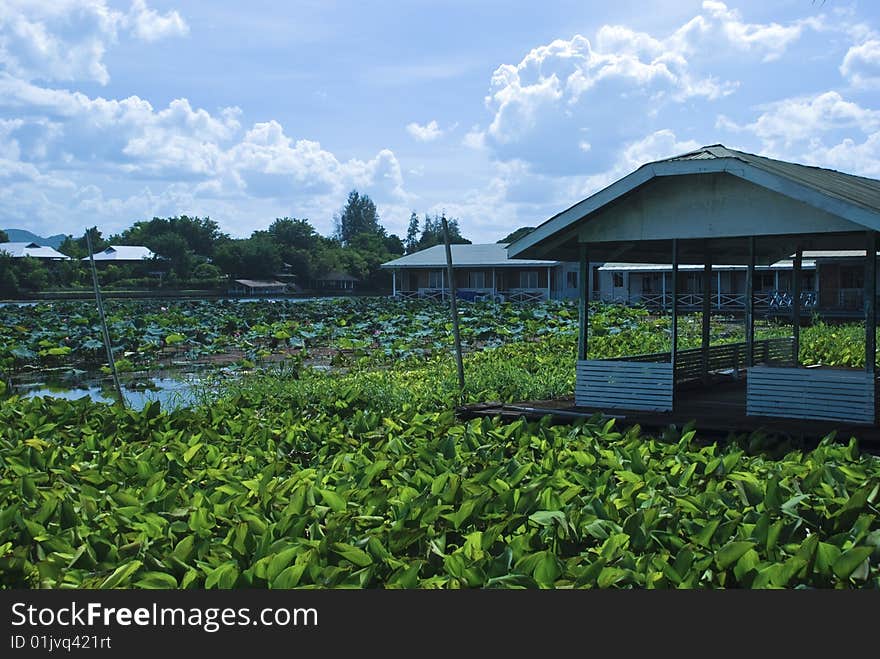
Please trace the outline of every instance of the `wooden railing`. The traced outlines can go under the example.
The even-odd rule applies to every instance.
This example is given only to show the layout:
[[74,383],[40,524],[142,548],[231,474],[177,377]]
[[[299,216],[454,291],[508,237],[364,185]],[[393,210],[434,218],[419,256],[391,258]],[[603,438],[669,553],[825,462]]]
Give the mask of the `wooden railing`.
[[[746,343],[736,343],[713,345],[708,348],[708,369],[709,373],[727,371],[736,376],[745,367]],[[753,364],[777,365],[782,366],[795,364],[793,352],[794,342],[791,337],[755,341],[753,348]],[[678,350],[676,358],[675,377],[676,383],[700,378],[703,374],[703,357],[701,348]],[[671,356],[669,352],[659,352],[615,358],[609,361],[644,362],[670,362]]]

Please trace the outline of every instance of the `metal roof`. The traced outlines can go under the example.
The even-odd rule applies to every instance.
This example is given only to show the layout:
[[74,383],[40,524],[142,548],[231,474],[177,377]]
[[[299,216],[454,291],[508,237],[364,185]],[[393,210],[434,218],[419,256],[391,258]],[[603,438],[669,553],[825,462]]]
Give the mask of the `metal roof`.
[[282,288],[286,286],[284,283],[277,281],[269,280],[234,279],[234,282],[250,288],[266,288],[270,287],[275,288]]
[[880,210],[880,180],[872,179],[829,169],[773,159],[728,148],[720,144],[702,147],[695,151],[655,162],[667,162],[685,160],[708,160],[726,158],[733,158],[810,187],[827,195],[862,206],[871,210]]
[[67,260],[70,258],[51,247],[46,246],[42,246],[34,242],[4,242],[0,244],[0,252],[4,252],[15,258],[22,258],[27,256],[44,259]]
[[[490,243],[488,244],[461,244],[451,245],[453,267],[491,267],[502,268],[507,267],[550,266],[558,265],[560,261],[548,260],[509,259],[507,250],[508,244],[504,243]],[[437,245],[420,251],[382,264],[381,268],[413,268],[446,267],[445,245]]]
[[[138,261],[146,259],[151,259],[156,256],[149,248],[142,246],[117,246],[111,245],[104,250],[94,254],[94,261]],[[89,260],[89,257],[84,257],[83,260]]]
[[[607,262],[597,268],[601,271],[632,272],[671,272],[672,268],[671,264],[653,264],[618,262]],[[789,260],[782,260],[769,265],[756,265],[756,270],[779,269],[792,269],[793,263]],[[712,272],[725,271],[743,271],[747,269],[747,265],[712,264]],[[679,271],[702,271],[705,266],[697,264],[679,264]],[[802,269],[806,270],[815,269],[816,264],[815,260],[804,258],[802,262]]]
[[[727,173],[784,195],[866,229],[880,230],[880,181],[833,170],[777,160],[732,149],[715,143],[684,154],[644,164],[629,174],[548,219],[529,234],[512,243],[509,251],[512,258],[520,256],[531,258],[546,256],[567,260],[577,258],[578,230],[582,222],[654,179],[678,175],[692,175]],[[830,239],[828,233],[822,233],[824,243],[831,249],[851,249],[851,241]],[[766,254],[777,261],[782,254]],[[839,228],[829,228],[829,232],[841,232]],[[739,254],[729,254],[738,260]]]

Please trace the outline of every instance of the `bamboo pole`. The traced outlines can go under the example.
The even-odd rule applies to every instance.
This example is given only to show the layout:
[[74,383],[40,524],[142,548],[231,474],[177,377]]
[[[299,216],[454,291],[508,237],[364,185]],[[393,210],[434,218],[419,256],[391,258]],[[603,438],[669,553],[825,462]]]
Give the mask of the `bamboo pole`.
[[117,372],[113,355],[112,348],[101,296],[94,259],[93,249],[91,240],[90,229],[85,232],[94,289],[99,317],[102,329],[103,339],[108,360],[108,365],[110,369],[114,384],[118,404],[124,408],[125,402]]
[[454,274],[448,224],[444,213],[441,217],[443,230],[449,284],[453,332],[456,362],[459,385],[459,394],[461,403],[464,403],[464,394],[465,384],[462,353],[459,326]]

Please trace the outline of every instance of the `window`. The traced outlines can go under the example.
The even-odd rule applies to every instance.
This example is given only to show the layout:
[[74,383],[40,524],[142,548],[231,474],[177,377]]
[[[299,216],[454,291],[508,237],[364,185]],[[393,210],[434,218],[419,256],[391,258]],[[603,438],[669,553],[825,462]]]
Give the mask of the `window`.
[[801,291],[810,291],[815,290],[815,271],[803,271],[802,274],[802,278]]
[[578,277],[579,273],[576,271],[570,271],[566,273],[566,288],[573,289],[578,289]]
[[756,272],[754,278],[754,282],[753,286],[755,291],[759,292],[764,291],[772,291],[775,287],[775,276],[773,272]]
[[534,289],[538,287],[538,273],[534,271],[524,271],[520,273],[520,288]]
[[468,272],[468,287],[474,289],[480,289],[485,288],[485,272],[481,271],[475,272]]
[[622,273],[614,272],[616,273],[612,273],[613,283],[613,288],[622,288],[624,285],[624,278]]
[[443,272],[438,270],[439,271],[430,271],[428,279],[428,288],[443,288]]
[[847,289],[852,289],[863,288],[864,284],[864,268],[861,266],[841,266],[840,271],[840,288]]

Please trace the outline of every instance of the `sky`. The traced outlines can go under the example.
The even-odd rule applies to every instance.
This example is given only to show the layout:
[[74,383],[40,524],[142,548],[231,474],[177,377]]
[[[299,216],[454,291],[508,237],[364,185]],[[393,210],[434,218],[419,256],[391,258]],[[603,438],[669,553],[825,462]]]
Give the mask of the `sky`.
[[755,153],[880,179],[880,2],[850,0],[542,1],[488,0],[383,2],[234,0],[0,0],[0,227],[79,235],[90,225],[110,236],[139,220],[185,214],[213,218],[230,236],[245,237],[280,217],[307,218],[326,236],[352,188],[371,197],[388,232],[404,236],[410,213],[444,213],[459,220],[463,235],[475,242],[495,242],[518,227],[536,225],[648,162],[716,143]]

